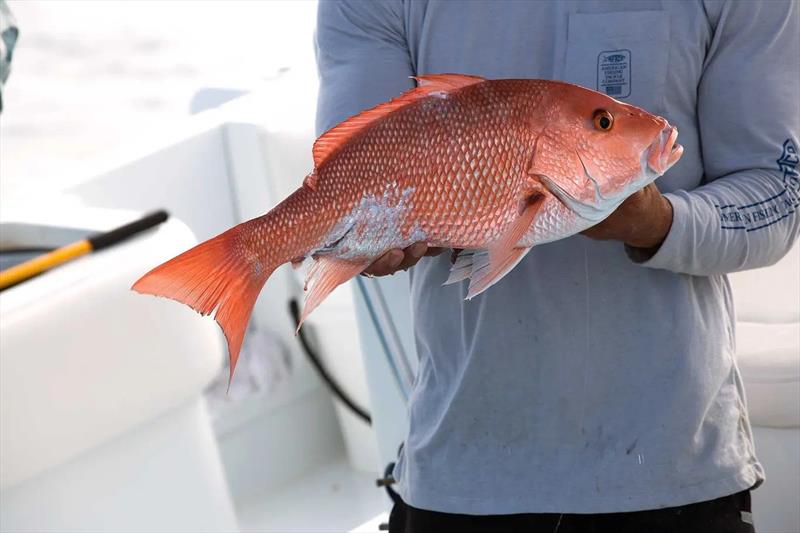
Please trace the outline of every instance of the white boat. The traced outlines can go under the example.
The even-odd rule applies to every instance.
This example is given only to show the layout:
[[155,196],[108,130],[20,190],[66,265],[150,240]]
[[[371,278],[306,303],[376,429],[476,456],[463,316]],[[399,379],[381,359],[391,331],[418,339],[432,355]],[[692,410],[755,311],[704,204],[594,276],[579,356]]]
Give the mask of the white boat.
[[[416,364],[405,275],[379,280],[360,280],[338,290],[312,315],[309,328],[327,368],[352,398],[372,414],[371,428],[333,397],[309,362],[295,335],[288,304],[302,295],[298,274],[284,266],[271,278],[259,299],[230,394],[226,394],[225,348],[215,324],[177,303],[133,294],[127,289],[135,278],[164,259],[241,221],[263,213],[298,186],[311,167],[313,108],[291,102],[314,102],[315,82],[289,74],[221,106],[188,118],[179,128],[103,162],[60,191],[15,199],[1,215],[0,249],[58,246],[90,231],[104,230],[152,209],[166,208],[173,218],[160,228],[106,251],[90,255],[1,293],[0,311],[0,531],[376,531],[391,503],[375,482],[395,456],[406,429],[405,405]],[[800,533],[800,252],[797,245],[785,259],[770,268],[731,276],[739,311],[738,360],[745,381],[758,454],[769,480],[754,493],[754,517],[760,533]],[[208,90],[199,96],[198,106],[219,95]]]

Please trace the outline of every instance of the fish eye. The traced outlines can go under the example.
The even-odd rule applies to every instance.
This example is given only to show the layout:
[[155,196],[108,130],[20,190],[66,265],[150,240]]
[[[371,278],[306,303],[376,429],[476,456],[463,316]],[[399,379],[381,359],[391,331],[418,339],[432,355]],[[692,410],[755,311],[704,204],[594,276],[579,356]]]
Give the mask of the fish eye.
[[613,115],[606,110],[600,109],[594,112],[593,118],[593,122],[594,126],[597,130],[604,131],[610,131],[613,125],[614,119]]

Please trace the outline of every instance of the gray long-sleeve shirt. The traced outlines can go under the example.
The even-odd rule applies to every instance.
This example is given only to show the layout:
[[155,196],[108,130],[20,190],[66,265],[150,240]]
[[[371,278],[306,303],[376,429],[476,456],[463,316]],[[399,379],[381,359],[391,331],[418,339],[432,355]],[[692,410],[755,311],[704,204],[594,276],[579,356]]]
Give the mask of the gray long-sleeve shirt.
[[409,408],[410,430],[395,472],[402,498],[417,507],[445,512],[480,514],[535,512],[618,512],[674,506],[720,497],[758,484],[764,476],[754,452],[741,381],[734,359],[734,310],[726,273],[769,265],[786,253],[799,232],[798,131],[800,127],[800,23],[797,2],[682,1],[512,2],[396,1],[367,3],[320,2],[317,33],[320,80],[318,132],[411,87],[411,74],[454,72],[494,78],[548,78],[565,80],[593,88],[661,115],[679,128],[685,156],[657,183],[674,207],[674,223],[662,247],[649,259],[619,243],[593,241],[580,235],[535,248],[508,276],[481,296],[466,302],[464,283],[443,287],[450,264],[446,255],[422,260],[412,271],[412,301],[420,366]]

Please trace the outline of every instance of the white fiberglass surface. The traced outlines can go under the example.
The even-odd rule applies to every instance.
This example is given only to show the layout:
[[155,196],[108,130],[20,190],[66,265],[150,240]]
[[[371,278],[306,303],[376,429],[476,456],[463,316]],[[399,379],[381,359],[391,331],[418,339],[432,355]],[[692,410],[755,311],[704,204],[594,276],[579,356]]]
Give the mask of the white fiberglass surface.
[[251,532],[343,532],[356,528],[390,508],[390,502],[384,490],[376,487],[374,476],[353,470],[343,457],[317,469],[271,492],[255,496],[243,502],[237,502],[237,512],[240,530],[244,533]]

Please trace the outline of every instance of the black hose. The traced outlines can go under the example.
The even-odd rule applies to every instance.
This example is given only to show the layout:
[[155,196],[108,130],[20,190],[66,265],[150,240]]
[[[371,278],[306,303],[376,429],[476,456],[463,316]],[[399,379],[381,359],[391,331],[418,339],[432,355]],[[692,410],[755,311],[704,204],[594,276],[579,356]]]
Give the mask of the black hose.
[[[299,341],[309,360],[334,395],[341,401],[357,416],[369,425],[371,425],[371,416],[366,410],[355,403],[329,373],[323,364],[315,350],[313,349],[302,328],[298,332]],[[299,305],[296,299],[289,300],[289,310],[296,326],[298,326],[300,317]]]

